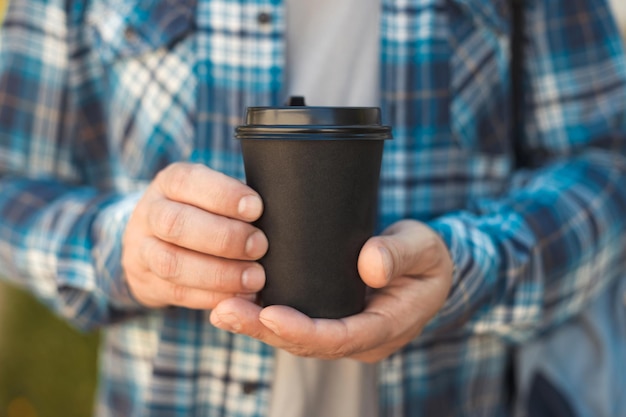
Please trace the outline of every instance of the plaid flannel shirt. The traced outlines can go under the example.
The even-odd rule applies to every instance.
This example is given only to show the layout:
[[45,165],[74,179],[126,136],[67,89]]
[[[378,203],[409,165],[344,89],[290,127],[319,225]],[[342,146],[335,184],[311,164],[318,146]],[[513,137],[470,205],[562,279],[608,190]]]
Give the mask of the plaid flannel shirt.
[[[175,161],[197,161],[234,177],[243,178],[242,160],[232,132],[248,105],[280,105],[284,100],[285,9],[280,0],[12,0],[0,36],[0,272],[29,289],[54,310],[81,328],[105,326],[97,413],[101,416],[261,416],[267,413],[273,369],[273,349],[250,338],[221,331],[210,325],[207,312],[175,308],[146,312],[130,296],[120,264],[121,235],[140,193],[160,169]],[[383,0],[381,23],[381,105],[385,123],[393,125],[395,139],[386,143],[381,179],[379,228],[406,217],[425,221],[445,238],[456,266],[452,290],[445,306],[419,337],[379,365],[380,416],[511,415],[505,373],[514,347],[580,313],[594,296],[626,276],[626,65],[618,33],[606,4],[600,0],[526,1],[524,147],[530,152],[532,168],[514,169],[511,141],[509,67],[510,12],[508,0]]]

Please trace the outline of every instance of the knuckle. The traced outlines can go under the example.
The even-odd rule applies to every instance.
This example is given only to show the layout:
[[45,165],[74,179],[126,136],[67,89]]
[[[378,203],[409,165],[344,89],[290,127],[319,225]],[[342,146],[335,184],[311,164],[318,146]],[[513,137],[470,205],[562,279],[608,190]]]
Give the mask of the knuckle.
[[428,234],[425,239],[427,239],[425,247],[425,253],[429,256],[434,258],[438,258],[440,254],[440,240],[438,236],[434,234]]
[[161,204],[155,207],[156,212],[154,218],[154,228],[156,233],[162,237],[172,239],[179,237],[182,234],[187,218],[186,212],[182,206],[175,204]]
[[227,183],[222,180],[226,177],[219,173],[216,173],[212,176],[211,191],[212,198],[214,202],[222,204],[224,210],[228,210],[232,208],[230,207],[236,205],[238,201],[235,190]]
[[232,227],[228,227],[221,230],[216,231],[215,236],[214,234],[216,249],[221,254],[229,254],[234,253],[237,249],[239,245],[239,241],[238,234]]
[[262,330],[255,329],[251,328],[253,329],[246,329],[245,333],[249,335],[251,337],[258,340],[262,341],[266,343],[269,343],[270,339]]
[[201,298],[195,296],[192,301],[188,294],[184,296],[184,300],[177,301],[182,305],[184,305],[189,308],[205,310],[212,309],[216,306],[219,301],[215,294],[210,292],[206,292]]
[[174,196],[184,194],[189,187],[197,173],[201,168],[199,164],[194,164],[179,162],[170,165],[162,171],[163,176],[161,176],[163,188],[167,195]]
[[213,284],[215,291],[220,292],[226,292],[232,289],[232,285],[230,285],[232,281],[231,276],[228,270],[222,266],[219,266],[212,270],[212,276]]
[[151,257],[152,271],[158,276],[165,279],[172,279],[177,278],[180,274],[182,265],[179,253],[174,249],[170,247],[162,247],[155,251]]
[[329,359],[338,359],[347,357],[357,350],[353,343],[348,342],[333,346],[327,353]]
[[402,264],[406,264],[408,261],[407,256],[409,255],[401,249],[398,244],[394,239],[386,239],[386,247],[389,252],[391,259],[391,263],[390,267],[391,269],[390,273],[391,277],[396,277],[398,274],[398,270]]
[[428,239],[425,245],[423,253],[421,254],[421,258],[427,261],[430,267],[437,267],[443,263],[447,254],[447,250],[445,246],[438,236],[432,234],[425,239]]
[[176,284],[172,284],[171,287],[172,298],[174,302],[175,305],[184,305],[188,298],[188,288],[184,286]]
[[159,305],[157,297],[155,298],[151,287],[146,276],[138,271],[126,271],[125,279],[131,294],[140,304],[147,306],[153,306],[155,307]]

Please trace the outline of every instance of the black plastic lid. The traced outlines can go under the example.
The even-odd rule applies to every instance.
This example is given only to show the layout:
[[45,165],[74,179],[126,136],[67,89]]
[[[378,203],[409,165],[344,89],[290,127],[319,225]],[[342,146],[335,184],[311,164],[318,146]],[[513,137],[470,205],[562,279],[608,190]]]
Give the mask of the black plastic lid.
[[381,113],[379,108],[373,107],[310,107],[304,106],[304,99],[297,97],[290,100],[291,106],[279,107],[251,107],[247,109],[245,124],[236,128],[236,139],[309,139],[349,139],[382,140],[392,138],[391,127],[381,125]]

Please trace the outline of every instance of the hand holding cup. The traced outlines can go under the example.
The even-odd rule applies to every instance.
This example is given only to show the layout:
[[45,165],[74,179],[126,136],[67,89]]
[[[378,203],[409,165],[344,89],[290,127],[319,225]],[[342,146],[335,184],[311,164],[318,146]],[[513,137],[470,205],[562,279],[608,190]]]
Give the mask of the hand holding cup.
[[369,295],[363,312],[340,319],[313,319],[290,307],[275,305],[264,308],[243,299],[233,298],[220,302],[211,314],[211,322],[222,329],[251,336],[268,344],[288,351],[295,355],[325,359],[350,358],[365,362],[376,362],[389,356],[417,338],[445,303],[452,284],[453,264],[447,247],[437,233],[424,224],[416,221],[406,220],[394,224],[380,235],[369,239],[362,249],[358,261],[359,271],[365,282],[376,290]]
[[268,243],[264,233],[250,223],[262,216],[263,204],[258,193],[239,181],[198,164],[175,163],[161,171],[147,189],[131,216],[123,238],[122,263],[131,292],[140,303],[148,307],[180,306],[197,309],[211,309],[222,300],[237,296],[253,300],[265,283],[264,269],[256,261],[267,252]]

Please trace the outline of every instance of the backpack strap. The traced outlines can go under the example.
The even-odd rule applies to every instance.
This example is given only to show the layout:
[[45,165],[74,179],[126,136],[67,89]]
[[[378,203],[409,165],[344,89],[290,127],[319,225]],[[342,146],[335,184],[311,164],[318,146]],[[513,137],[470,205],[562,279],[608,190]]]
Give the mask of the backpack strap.
[[[524,0],[510,0],[511,9],[510,72],[511,103],[511,120],[510,124],[514,163],[514,168],[519,169],[528,166],[530,161],[523,142],[524,136],[524,111],[523,70],[524,65],[523,46],[524,22]],[[505,372],[505,380],[508,387],[508,401],[513,406],[517,400],[517,375],[515,363],[516,354],[514,350],[508,360],[507,367]]]
[[512,17],[511,32],[510,83],[511,81],[511,133],[514,156],[515,168],[521,168],[526,167],[530,164],[530,159],[527,151],[524,146],[524,82],[523,78],[524,66],[524,26],[525,22],[524,5],[524,0],[510,0]]

